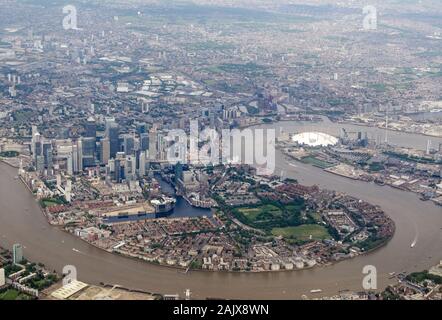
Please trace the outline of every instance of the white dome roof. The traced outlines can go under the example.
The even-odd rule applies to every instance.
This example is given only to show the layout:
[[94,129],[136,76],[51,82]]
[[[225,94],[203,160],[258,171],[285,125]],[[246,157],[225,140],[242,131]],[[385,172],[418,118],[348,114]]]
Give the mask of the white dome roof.
[[338,143],[338,139],[335,137],[324,133],[318,132],[304,132],[294,135],[292,138],[293,141],[299,143],[297,144],[312,146],[312,147],[321,146],[326,146],[335,145]]

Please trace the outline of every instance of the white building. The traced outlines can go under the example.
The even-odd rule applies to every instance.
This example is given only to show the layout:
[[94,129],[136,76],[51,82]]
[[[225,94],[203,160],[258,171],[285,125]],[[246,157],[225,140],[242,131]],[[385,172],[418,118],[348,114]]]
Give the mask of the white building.
[[338,143],[338,139],[337,138],[327,134],[319,132],[304,132],[294,135],[292,138],[293,142],[295,142],[301,145],[306,145],[311,147],[326,146],[332,146],[337,144]]

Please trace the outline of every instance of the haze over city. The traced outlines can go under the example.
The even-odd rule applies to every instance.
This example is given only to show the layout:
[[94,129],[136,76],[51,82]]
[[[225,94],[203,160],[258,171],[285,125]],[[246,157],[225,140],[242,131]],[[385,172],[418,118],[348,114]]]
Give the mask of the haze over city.
[[[58,0],[0,0],[0,300],[442,300],[442,5],[440,1],[216,0],[173,1],[149,0],[64,1]],[[270,314],[266,304],[221,310],[223,315]],[[211,311],[202,307],[187,310],[183,303],[172,315],[208,315]]]

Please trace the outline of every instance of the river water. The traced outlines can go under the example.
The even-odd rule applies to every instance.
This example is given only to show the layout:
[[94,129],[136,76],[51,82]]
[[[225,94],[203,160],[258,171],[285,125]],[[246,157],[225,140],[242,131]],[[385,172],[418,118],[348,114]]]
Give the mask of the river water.
[[383,129],[358,125],[348,124],[339,124],[331,122],[328,118],[324,117],[322,122],[307,122],[283,121],[276,124],[272,124],[260,125],[259,128],[266,129],[273,128],[277,130],[276,134],[278,135],[282,131],[291,133],[298,132],[318,131],[339,137],[341,133],[341,129],[344,128],[350,135],[358,132],[367,133],[367,137],[371,140],[380,143],[384,143],[387,134],[387,139],[389,144],[400,147],[409,147],[421,150],[427,150],[428,141],[430,141],[432,147],[437,149],[439,143],[442,143],[442,137],[435,137],[416,134],[410,134],[397,131],[388,130],[388,133]]
[[[60,272],[65,265],[76,265],[79,280],[89,283],[103,283],[117,284],[136,289],[142,289],[153,292],[183,295],[185,289],[191,289],[194,298],[215,297],[219,298],[280,299],[298,299],[304,294],[310,297],[318,297],[309,291],[313,289],[323,289],[322,295],[336,294],[340,290],[362,290],[362,270],[365,265],[374,265],[378,272],[378,287],[382,288],[394,281],[388,279],[388,273],[393,272],[424,270],[442,259],[442,209],[432,203],[420,201],[416,195],[388,187],[350,180],[324,172],[318,168],[294,162],[289,163],[282,154],[277,152],[277,170],[308,185],[317,184],[322,187],[342,191],[372,203],[380,205],[395,222],[397,229],[394,237],[387,245],[367,255],[344,261],[331,266],[300,271],[256,274],[244,273],[217,273],[193,271],[185,274],[174,269],[153,265],[104,252],[57,228],[49,226],[32,196],[19,180],[15,180],[16,169],[0,163],[0,245],[11,248],[14,242],[24,244],[24,256],[31,260],[44,263],[51,268]],[[398,142],[412,146],[420,146],[428,137],[396,133],[390,137]],[[297,127],[292,123],[286,122],[278,125]],[[417,245],[411,249],[410,244],[417,239]]]

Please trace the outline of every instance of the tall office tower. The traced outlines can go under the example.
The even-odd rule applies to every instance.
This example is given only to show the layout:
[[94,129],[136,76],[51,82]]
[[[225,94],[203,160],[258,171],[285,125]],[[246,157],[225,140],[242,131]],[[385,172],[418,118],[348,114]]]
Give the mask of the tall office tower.
[[135,155],[131,155],[127,161],[128,162],[130,162],[131,172],[133,176],[133,180],[136,180],[138,178],[137,171],[137,157]]
[[100,141],[100,160],[101,164],[107,164],[110,158],[110,142],[108,138],[105,138]]
[[158,133],[157,138],[157,159],[161,160],[163,161],[167,159],[167,150],[168,142],[165,137],[162,133]]
[[79,139],[77,142],[77,160],[78,172],[82,172],[84,168],[83,167],[83,143],[82,139]]
[[122,179],[121,170],[122,172],[121,165],[121,160],[117,159],[114,162],[114,180],[118,183],[120,183]]
[[73,172],[76,173],[81,171],[79,167],[79,158],[78,145],[78,141],[77,144],[73,144],[72,147],[72,160]]
[[73,162],[73,158],[72,153],[68,155],[66,159],[67,170],[67,174],[72,176],[74,173]]
[[85,126],[85,137],[94,138],[96,138],[96,133],[97,129],[95,120],[93,117],[89,117],[86,122]]
[[41,135],[37,132],[37,130],[36,126],[33,126],[32,129],[32,135],[31,148],[31,152],[34,158],[34,161],[37,155],[40,155],[40,152],[36,149],[38,144],[41,151]]
[[115,158],[117,153],[119,150],[119,129],[118,125],[114,122],[110,122],[107,126],[106,132],[106,136],[109,140],[110,146],[110,158]]
[[52,143],[47,141],[48,142],[44,142],[42,146],[42,154],[44,157],[44,161],[45,167],[49,169],[52,168],[53,162],[53,158]]
[[145,151],[149,149],[149,134],[147,133],[142,133],[140,136],[140,149],[141,151]]
[[2,267],[0,270],[0,287],[4,286],[6,283],[5,275],[5,271]]
[[138,172],[140,177],[142,177],[146,175],[146,170],[147,158],[146,151],[141,151],[139,157],[139,170]]
[[149,133],[149,159],[155,161],[157,158],[157,133],[156,129],[152,129]]
[[136,170],[137,170],[136,172],[138,173],[140,166],[140,156],[141,152],[138,148],[137,150],[136,148],[134,156],[136,160]]
[[128,134],[127,134],[123,136],[123,149],[126,155],[132,155],[134,152],[135,140],[133,136]]
[[34,149],[33,153],[34,161],[36,161],[37,157],[42,155],[42,145],[41,141],[35,141],[33,150]]
[[23,260],[23,248],[21,244],[14,244],[13,247],[13,263],[16,264],[20,264]]
[[126,180],[135,180],[136,178],[136,157],[134,156],[128,156],[126,157],[124,175]]
[[95,165],[95,161],[96,143],[96,139],[91,137],[89,138],[85,137],[81,139],[82,145],[81,151],[82,155],[82,166],[83,168],[96,166]]
[[65,197],[66,201],[70,203],[72,199],[72,181],[68,179],[66,183],[65,193]]
[[43,173],[45,169],[45,160],[44,156],[40,155],[38,155],[37,157],[36,155],[35,163],[36,171],[40,173]]
[[37,156],[41,156],[42,154],[42,138],[41,136],[38,132],[34,134],[32,138],[31,151],[32,151],[33,159],[34,163],[36,163]]

